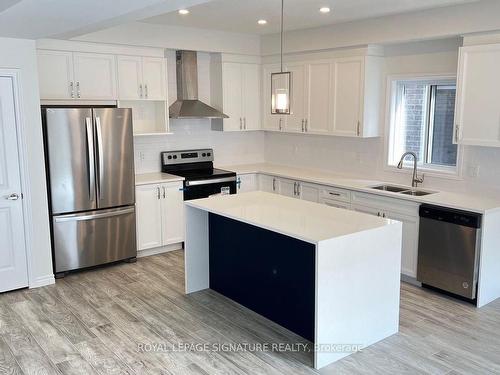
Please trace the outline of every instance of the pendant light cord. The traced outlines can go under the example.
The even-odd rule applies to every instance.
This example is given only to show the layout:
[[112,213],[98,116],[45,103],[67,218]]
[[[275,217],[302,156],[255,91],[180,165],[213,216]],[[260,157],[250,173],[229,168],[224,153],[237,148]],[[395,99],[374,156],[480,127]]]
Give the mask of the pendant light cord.
[[281,24],[280,43],[280,69],[283,74],[283,31],[284,7],[284,0],[281,0]]

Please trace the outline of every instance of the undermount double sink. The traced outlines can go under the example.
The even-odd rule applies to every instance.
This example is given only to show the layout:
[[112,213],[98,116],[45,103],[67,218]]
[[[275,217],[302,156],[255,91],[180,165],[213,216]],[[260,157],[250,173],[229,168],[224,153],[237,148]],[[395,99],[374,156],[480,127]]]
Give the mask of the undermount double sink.
[[411,189],[411,188],[392,185],[382,184],[384,185],[379,185],[371,187],[372,189],[390,192],[407,195],[416,196],[423,196],[431,194],[434,194],[435,192],[428,191],[416,189]]

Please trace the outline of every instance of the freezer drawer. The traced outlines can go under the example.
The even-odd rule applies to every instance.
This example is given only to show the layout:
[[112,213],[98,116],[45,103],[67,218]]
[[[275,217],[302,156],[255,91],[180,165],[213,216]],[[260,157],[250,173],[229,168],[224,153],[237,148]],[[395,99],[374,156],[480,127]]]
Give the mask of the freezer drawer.
[[135,206],[130,206],[123,208],[87,212],[78,214],[53,216],[54,251],[55,261],[55,272],[58,273],[108,263],[137,256],[135,218]]

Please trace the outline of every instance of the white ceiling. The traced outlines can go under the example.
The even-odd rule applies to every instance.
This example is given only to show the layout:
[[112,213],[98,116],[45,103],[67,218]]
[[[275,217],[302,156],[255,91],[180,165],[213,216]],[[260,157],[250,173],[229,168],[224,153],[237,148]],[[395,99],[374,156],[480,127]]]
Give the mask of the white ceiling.
[[[278,32],[279,27],[281,0],[213,0],[190,8],[190,14],[182,16],[175,11],[145,19],[141,22],[220,30],[233,32],[257,34],[266,34]],[[337,23],[401,13],[480,1],[481,0],[285,0],[285,30],[291,30],[304,29]],[[327,14],[319,13],[319,7],[327,6],[331,8],[331,12]],[[258,19],[266,19],[269,23],[264,26],[257,25]]]
[[155,15],[174,11],[184,6],[192,6],[211,0],[0,0],[0,36],[19,38],[36,39],[48,37],[64,37],[68,38],[113,26],[125,22],[134,21]]

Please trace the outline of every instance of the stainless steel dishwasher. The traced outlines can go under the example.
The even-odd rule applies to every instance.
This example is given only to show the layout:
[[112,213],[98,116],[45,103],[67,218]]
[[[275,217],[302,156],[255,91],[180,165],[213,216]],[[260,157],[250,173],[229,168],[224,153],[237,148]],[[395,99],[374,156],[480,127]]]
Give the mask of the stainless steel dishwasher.
[[479,262],[481,223],[481,214],[461,211],[429,205],[420,205],[420,218],[417,279],[425,286],[429,286],[472,300],[476,300],[478,270]]

